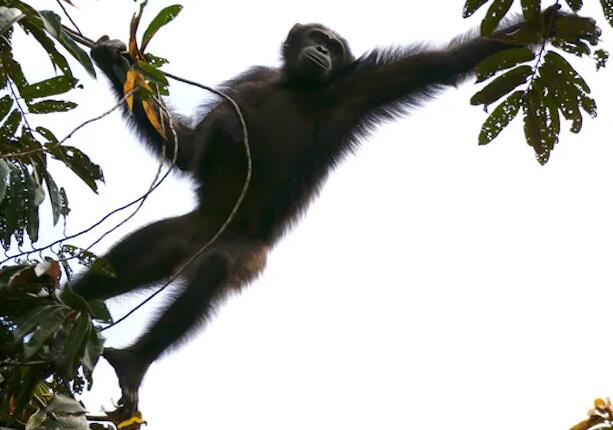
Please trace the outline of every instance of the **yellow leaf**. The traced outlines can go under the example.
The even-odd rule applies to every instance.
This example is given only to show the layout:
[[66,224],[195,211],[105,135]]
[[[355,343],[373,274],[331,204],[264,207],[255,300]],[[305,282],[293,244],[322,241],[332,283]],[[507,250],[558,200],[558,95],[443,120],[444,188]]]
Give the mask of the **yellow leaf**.
[[130,418],[119,423],[117,426],[118,429],[138,429],[143,424],[147,424],[145,423],[147,422],[142,419],[142,415],[141,413],[137,411]]
[[132,111],[133,107],[133,91],[134,91],[139,73],[133,69],[128,70],[126,80],[123,87],[124,95],[131,94],[126,98],[126,102],[130,111]]
[[136,37],[137,30],[141,19],[144,8],[146,3],[142,3],[138,14],[134,14],[131,21],[130,26],[130,34],[128,46],[129,53],[134,60],[138,60],[141,57],[137,42]]
[[132,58],[136,60],[136,59],[140,59],[140,54],[138,48],[137,43],[135,38],[131,38],[129,42],[129,52]]
[[148,101],[144,100],[142,103],[144,109],[147,117],[158,133],[166,140],[166,135],[162,126],[154,109]]

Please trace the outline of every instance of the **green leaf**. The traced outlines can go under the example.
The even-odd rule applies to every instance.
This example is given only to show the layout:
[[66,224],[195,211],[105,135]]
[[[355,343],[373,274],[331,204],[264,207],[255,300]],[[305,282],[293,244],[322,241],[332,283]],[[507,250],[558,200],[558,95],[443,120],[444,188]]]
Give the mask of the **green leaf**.
[[22,120],[22,114],[18,109],[14,109],[8,117],[4,122],[0,130],[0,139],[4,138],[5,139],[9,139],[15,136],[15,134]]
[[142,61],[138,61],[138,67],[147,75],[156,82],[165,85],[169,85],[168,80],[162,71],[151,65],[147,63]]
[[490,0],[467,0],[464,7],[462,14],[463,18],[467,18],[474,14],[479,8],[489,1]]
[[579,38],[585,38],[588,40],[598,37],[598,30],[593,19],[574,16],[560,16],[553,21],[554,27],[553,33],[559,38],[561,38],[574,43]]
[[13,106],[13,101],[12,99],[8,94],[0,99],[0,120],[3,120],[9,112],[12,106]]
[[477,82],[482,82],[495,74],[496,72],[514,67],[519,64],[534,60],[535,56],[534,52],[528,48],[523,47],[505,50],[486,58],[478,64],[475,68],[478,78]]
[[14,60],[12,50],[10,45],[4,41],[4,39],[0,38],[0,55],[2,66],[2,68],[19,88],[26,86],[28,84],[26,79],[21,68],[21,66],[18,62]]
[[53,144],[57,144],[58,140],[52,131],[44,127],[40,126],[36,128],[36,131],[46,139],[47,139],[48,143]]
[[105,182],[102,171],[99,166],[91,161],[88,156],[78,149],[70,146],[60,146],[46,145],[46,147],[53,156],[56,159],[63,162],[76,174],[95,192],[97,192],[97,181]]
[[541,14],[541,0],[521,0],[522,12],[525,19],[528,23],[535,23],[540,20]]
[[[57,305],[49,305],[37,308],[31,311],[16,321],[16,329],[13,334],[14,340],[19,341],[38,326],[47,314],[48,315],[51,311],[62,308]],[[29,266],[21,270],[29,270]]]
[[4,69],[0,67],[0,89],[5,89],[8,85],[8,80],[7,75]]
[[47,185],[47,190],[48,190],[51,203],[52,214],[53,218],[53,225],[56,225],[58,221],[61,214],[62,199],[57,186],[54,180],[49,172],[47,171],[44,177],[45,181]]
[[590,117],[595,118],[597,117],[597,105],[594,99],[591,98],[587,96],[583,96],[582,95],[580,104],[584,111],[590,115]]
[[166,64],[170,63],[167,59],[160,57],[154,55],[146,52],[145,56],[146,62],[154,67],[159,68]]
[[[548,126],[547,131],[551,134],[550,138],[553,142],[550,148],[553,148],[553,144],[557,143],[559,136],[561,128],[560,127],[560,122],[558,106],[552,94],[549,91],[542,99],[547,109]],[[542,89],[542,85],[544,85],[544,81],[540,79],[535,82],[539,85],[539,89]]]
[[11,235],[15,236],[19,245],[23,244],[23,231],[27,224],[27,220],[29,212],[29,205],[28,200],[30,195],[29,186],[29,181],[26,179],[29,174],[26,167],[20,164],[10,165],[11,171],[9,189],[9,193],[7,193],[0,209],[0,213],[5,216],[5,228],[3,241],[10,242]]
[[110,324],[114,321],[108,308],[104,302],[99,300],[90,300],[88,303],[92,311],[92,316],[94,320]]
[[29,17],[20,23],[25,28],[26,28],[45,50],[55,68],[59,68],[62,74],[72,77],[72,71],[65,57],[56,49],[56,45],[40,26],[40,23],[32,17]]
[[613,0],[600,0],[601,2],[602,8],[606,19],[611,26],[613,26]]
[[35,83],[20,89],[20,95],[25,99],[31,99],[61,94],[68,92],[75,87],[77,82],[74,78],[65,75],[61,75]]
[[532,68],[526,65],[515,68],[498,77],[471,98],[471,104],[476,105],[482,104],[487,106],[509,93],[518,86],[525,83],[530,75],[532,74]]
[[56,308],[47,313],[40,321],[37,328],[30,339],[24,347],[24,359],[30,359],[42,348],[45,343],[57,330],[64,321],[70,311],[68,309],[60,307],[61,308]]
[[566,0],[566,2],[568,5],[573,11],[574,12],[578,12],[583,6],[583,1],[581,0]]
[[584,55],[591,55],[591,50],[588,45],[579,39],[569,40],[565,40],[561,38],[551,38],[552,45],[566,52],[576,56],[581,57]]
[[65,286],[58,295],[58,299],[64,304],[70,308],[77,311],[87,313],[91,315],[92,311],[87,302],[84,298],[73,290],[70,286]]
[[499,23],[509,10],[513,3],[513,0],[494,0],[487,12],[487,13],[481,24],[481,35],[486,36],[491,35],[496,29]]
[[602,68],[606,67],[609,57],[609,53],[604,50],[600,49],[594,52],[594,58],[596,61],[596,70],[598,71]]
[[42,114],[58,112],[65,112],[73,109],[78,106],[76,103],[68,101],[50,100],[46,100],[41,102],[33,103],[27,103],[29,112],[33,114]]
[[582,126],[582,117],[579,105],[582,96],[585,96],[576,85],[569,81],[568,76],[564,76],[557,67],[553,63],[546,60],[540,70],[541,75],[540,79],[546,87],[550,96],[554,101],[566,120],[572,121],[571,131],[575,133],[579,132]]
[[544,88],[540,80],[536,80],[524,98],[524,129],[527,142],[533,147],[536,153],[537,160],[543,165],[549,160],[550,154],[559,138],[559,126],[556,130],[548,120],[550,112],[544,100]]
[[162,9],[149,25],[145,31],[141,43],[141,52],[145,51],[146,47],[152,38],[157,32],[160,28],[166,25],[176,18],[183,8],[183,6],[176,4],[177,5],[172,5]]
[[552,68],[557,68],[562,79],[577,86],[579,90],[581,90],[589,94],[591,91],[589,87],[585,81],[571,65],[560,55],[550,50],[545,57],[545,64],[551,65]]
[[85,69],[89,73],[91,77],[96,78],[96,73],[92,61],[88,54],[81,48],[77,44],[66,32],[62,32],[59,41],[64,47]]
[[75,375],[84,351],[91,326],[91,318],[89,313],[80,313],[76,320],[70,326],[68,334],[65,342],[63,351],[58,361],[60,367],[64,372],[68,378],[72,379]]
[[[33,368],[24,369],[24,374],[20,382],[19,393],[14,410],[12,412],[12,419],[17,419],[14,417],[21,417],[23,412],[30,402],[34,391],[39,381],[41,376],[38,370]],[[11,423],[9,420],[9,426]]]
[[519,110],[524,95],[524,91],[517,91],[511,95],[503,102],[499,105],[496,108],[483,124],[481,132],[479,136],[479,145],[483,145],[487,144],[496,138],[500,133],[516,116]]
[[7,191],[9,181],[10,171],[8,164],[4,160],[0,160],[0,203],[2,203]]
[[61,206],[60,211],[61,215],[65,217],[69,214],[71,210],[70,210],[67,196],[64,187],[60,188]]
[[79,263],[89,268],[92,272],[110,277],[116,277],[116,274],[109,262],[106,260],[97,256],[90,251],[70,245],[64,245],[61,250],[62,253],[78,259]]
[[62,28],[61,19],[59,15],[52,11],[48,10],[42,10],[38,12],[38,13],[43,23],[45,30],[55,38],[59,39],[62,32]]
[[0,6],[0,35],[5,33],[17,22],[25,17],[25,16],[19,9],[15,8],[8,8],[4,6]]
[[82,360],[83,366],[92,373],[103,351],[103,347],[105,339],[99,331],[92,329],[89,333],[84,355]]
[[45,194],[43,189],[36,179],[28,173],[25,178],[29,181],[28,189],[29,195],[27,206],[28,212],[27,216],[26,229],[28,235],[32,243],[36,242],[38,240],[39,224],[39,206],[44,200]]

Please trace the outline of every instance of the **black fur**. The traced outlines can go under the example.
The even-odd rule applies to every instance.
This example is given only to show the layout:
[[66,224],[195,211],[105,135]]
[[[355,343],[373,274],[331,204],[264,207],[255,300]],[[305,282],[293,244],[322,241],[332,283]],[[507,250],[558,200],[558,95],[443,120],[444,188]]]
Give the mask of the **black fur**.
[[[215,246],[192,265],[183,278],[184,290],[139,340],[125,350],[108,350],[106,356],[116,369],[124,395],[122,401],[130,407],[136,407],[138,388],[149,364],[206,316],[216,298],[230,287],[238,287],[253,278],[264,266],[266,253],[304,209],[336,163],[379,123],[396,118],[447,86],[456,85],[470,74],[476,64],[486,57],[510,46],[493,40],[481,38],[455,41],[445,49],[431,49],[425,44],[407,48],[375,50],[355,60],[345,39],[321,25],[297,25],[291,31],[282,48],[284,63],[280,69],[257,67],[226,83],[222,89],[240,105],[248,127],[253,164],[253,176],[247,195],[234,221]],[[178,168],[192,175],[198,184],[199,207],[190,214],[157,222],[134,233],[116,245],[106,257],[119,275],[114,279],[91,273],[85,274],[74,287],[87,298],[108,298],[167,279],[180,264],[195,253],[223,224],[236,201],[245,180],[246,164],[240,123],[228,102],[218,101],[192,129],[180,118],[172,119],[179,136]],[[119,52],[126,49],[121,43],[103,38],[92,50],[92,56],[110,79],[117,94],[121,96],[125,69]],[[125,114],[153,151],[160,154],[165,146],[168,158],[173,156],[172,144],[164,141],[148,122],[139,104],[135,102],[135,111]],[[521,23],[506,29],[515,30]]]

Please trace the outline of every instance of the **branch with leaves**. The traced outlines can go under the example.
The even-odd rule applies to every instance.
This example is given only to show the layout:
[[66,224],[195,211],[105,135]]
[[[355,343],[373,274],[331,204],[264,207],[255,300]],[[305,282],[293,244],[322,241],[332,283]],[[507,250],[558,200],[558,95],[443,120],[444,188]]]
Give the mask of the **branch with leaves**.
[[[59,141],[51,129],[32,125],[33,117],[43,114],[68,112],[78,106],[75,102],[55,99],[82,85],[75,77],[65,56],[57,48],[58,44],[71,56],[77,60],[90,75],[95,77],[95,69],[89,56],[62,27],[60,15],[48,10],[38,11],[24,2],[16,0],[6,0],[0,8],[0,87],[9,90],[0,100],[0,244],[5,250],[9,249],[13,240],[21,247],[27,236],[32,243],[38,239],[39,217],[39,208],[46,194],[50,199],[54,225],[69,213],[68,199],[65,190],[57,185],[47,166],[49,158],[59,161],[71,170],[96,193],[98,184],[104,180],[101,168],[78,148],[66,145]],[[57,75],[41,81],[30,83],[14,54],[12,40],[16,25],[44,49]]]
[[[519,47],[496,54],[477,65],[478,83],[489,81],[486,86],[474,95],[471,100],[472,105],[482,105],[486,108],[504,98],[495,108],[483,124],[479,138],[479,145],[489,144],[522,111],[526,141],[534,150],[539,163],[546,164],[554,147],[558,143],[561,129],[561,117],[571,123],[570,132],[580,133],[583,122],[582,110],[593,118],[597,115],[596,101],[590,96],[591,91],[586,82],[564,57],[565,53],[581,58],[586,57],[595,59],[597,70],[605,67],[609,54],[602,49],[597,49],[592,53],[590,46],[598,48],[600,32],[593,18],[581,18],[573,15],[583,8],[583,0],[565,0],[572,13],[561,13],[559,0],[543,12],[540,0],[520,0],[522,11],[526,24],[521,30],[509,35],[496,34],[496,28],[514,4],[514,0],[467,0],[463,13],[464,17],[469,17],[485,4],[491,3],[481,24],[481,36],[494,38]],[[601,0],[604,15],[609,24],[613,25],[613,1]],[[527,46],[538,44],[537,54]]]

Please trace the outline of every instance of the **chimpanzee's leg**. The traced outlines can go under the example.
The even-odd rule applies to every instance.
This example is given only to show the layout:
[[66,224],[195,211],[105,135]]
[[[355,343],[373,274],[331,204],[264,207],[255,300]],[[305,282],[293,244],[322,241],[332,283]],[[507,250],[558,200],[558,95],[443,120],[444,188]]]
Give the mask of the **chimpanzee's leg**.
[[182,292],[163,312],[160,316],[132,346],[121,350],[109,348],[105,350],[104,356],[115,369],[122,391],[121,405],[130,410],[135,410],[138,402],[138,390],[149,365],[159,357],[166,349],[180,341],[193,327],[205,321],[216,299],[220,298],[223,292],[231,288],[237,288],[254,278],[264,268],[267,250],[264,244],[259,242],[236,242],[219,245],[192,263],[183,278],[185,282]]
[[195,248],[194,243],[195,238],[205,222],[197,212],[192,212],[185,215],[156,222],[136,231],[118,243],[103,258],[109,262],[117,276],[111,277],[89,271],[77,279],[73,287],[77,292],[87,299],[100,299],[104,300],[142,287],[170,276],[175,268],[188,257]]

